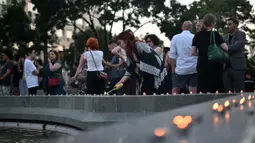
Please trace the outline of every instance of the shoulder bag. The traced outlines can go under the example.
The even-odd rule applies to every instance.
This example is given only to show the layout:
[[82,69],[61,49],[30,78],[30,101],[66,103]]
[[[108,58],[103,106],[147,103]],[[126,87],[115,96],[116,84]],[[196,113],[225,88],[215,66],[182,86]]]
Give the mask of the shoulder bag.
[[224,52],[222,48],[218,47],[218,46],[215,41],[215,31],[211,31],[210,40],[210,44],[208,48],[208,58],[211,62],[212,61],[218,62],[223,64],[229,62],[229,56],[227,52],[226,54],[225,50]]
[[[97,77],[102,80],[109,78],[108,77],[107,73],[101,71],[97,71]],[[91,51],[90,52],[90,53],[92,57],[94,64],[97,70],[98,70],[97,67],[95,60]]]

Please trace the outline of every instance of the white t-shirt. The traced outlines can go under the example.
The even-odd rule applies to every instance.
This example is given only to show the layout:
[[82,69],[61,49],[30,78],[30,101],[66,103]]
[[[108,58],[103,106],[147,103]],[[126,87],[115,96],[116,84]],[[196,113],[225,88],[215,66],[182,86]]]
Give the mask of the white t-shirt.
[[[103,65],[102,64],[103,56],[103,52],[101,51],[96,50],[98,51],[88,51],[84,53],[84,58],[86,59],[87,63],[87,71],[103,71],[104,69]],[[95,62],[94,64],[94,62],[91,54],[93,54],[93,55]],[[95,65],[96,62],[96,67]]]
[[26,59],[24,63],[24,73],[28,89],[29,88],[37,87],[39,86],[38,81],[38,77],[32,74],[32,72],[36,70],[37,69],[30,59]]

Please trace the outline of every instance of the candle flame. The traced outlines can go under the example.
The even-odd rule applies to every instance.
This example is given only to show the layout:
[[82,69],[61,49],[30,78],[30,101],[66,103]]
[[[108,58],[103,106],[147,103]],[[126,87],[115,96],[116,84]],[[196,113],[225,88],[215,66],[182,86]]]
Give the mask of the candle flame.
[[154,131],[154,135],[157,137],[164,137],[165,136],[167,131],[166,130],[165,128],[156,128]]
[[218,109],[219,105],[218,103],[214,103],[212,109],[215,111]]
[[238,101],[236,99],[232,99],[232,103],[236,104],[235,103]]
[[243,97],[240,101],[239,103],[242,105],[242,103],[243,105],[245,101],[245,97]]
[[229,100],[228,100],[224,102],[224,107],[229,107],[230,105],[230,104]]
[[224,107],[221,105],[220,104],[217,110],[219,112],[223,112],[224,111]]
[[248,97],[248,100],[251,100],[252,98],[252,96],[250,94]]

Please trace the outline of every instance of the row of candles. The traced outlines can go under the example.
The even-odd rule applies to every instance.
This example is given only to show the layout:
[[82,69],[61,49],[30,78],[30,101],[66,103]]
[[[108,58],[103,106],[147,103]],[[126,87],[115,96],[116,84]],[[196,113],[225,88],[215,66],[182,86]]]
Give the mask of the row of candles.
[[[197,116],[194,120],[193,117],[188,115],[186,116],[178,115],[173,118],[173,123],[177,129],[181,130],[182,131],[186,131],[188,128],[193,122],[193,120],[200,122],[202,118],[199,116]],[[218,103],[214,103],[212,107],[212,110],[215,112],[221,113],[225,113],[226,110],[231,108],[232,105],[236,107],[239,105],[244,105],[246,101],[246,99],[247,98],[243,97],[239,100],[239,102],[235,99],[230,100],[226,100],[222,105]],[[156,128],[154,131],[154,135],[157,137],[165,137],[167,132],[167,129],[165,128]],[[247,99],[250,101],[254,99],[255,99],[255,96],[253,96],[249,95]],[[240,95],[243,96],[243,94]]]
[[[223,113],[228,109],[231,108],[232,105],[238,107],[236,106],[245,104],[246,100],[246,99],[247,98],[243,97],[239,100],[239,103],[236,99],[232,99],[232,101],[226,100],[223,105],[221,105],[218,103],[214,103],[212,107],[212,110],[216,112]],[[247,101],[253,100],[251,99],[255,99],[255,96],[253,96],[249,95],[247,99],[249,100]],[[243,96],[242,94],[240,95]]]

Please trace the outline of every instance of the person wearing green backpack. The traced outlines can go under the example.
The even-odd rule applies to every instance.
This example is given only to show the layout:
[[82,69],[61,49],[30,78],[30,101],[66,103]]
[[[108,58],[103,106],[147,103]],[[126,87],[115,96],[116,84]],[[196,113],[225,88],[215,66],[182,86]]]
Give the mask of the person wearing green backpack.
[[208,93],[206,92],[214,93],[218,91],[219,92],[224,92],[223,81],[222,79],[223,75],[223,70],[225,59],[227,56],[226,52],[228,51],[228,47],[227,45],[221,36],[218,32],[214,30],[216,22],[216,17],[212,14],[208,14],[204,16],[203,21],[203,30],[195,34],[192,44],[192,55],[194,55],[198,56],[197,70],[198,76],[198,92]]

